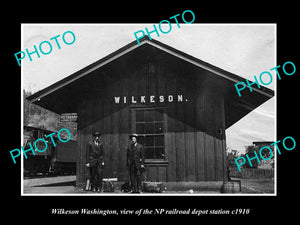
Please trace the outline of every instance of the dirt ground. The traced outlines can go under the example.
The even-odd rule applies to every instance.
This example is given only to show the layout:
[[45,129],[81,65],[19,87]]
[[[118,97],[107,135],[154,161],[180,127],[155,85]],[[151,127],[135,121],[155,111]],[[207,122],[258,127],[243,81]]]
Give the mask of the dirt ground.
[[[72,175],[70,176],[42,177],[33,178],[29,178],[23,180],[23,191],[24,195],[29,194],[38,195],[51,194],[55,195],[84,194],[95,194],[95,193],[83,190],[75,187],[76,175]],[[241,179],[241,193],[235,193],[238,194],[274,194],[274,180],[270,179],[265,180],[251,179]],[[202,189],[198,187],[186,185],[185,187],[181,188],[167,189],[162,193],[157,193],[158,195],[163,194],[168,195],[179,194],[177,195],[185,194],[183,195],[195,194],[222,195],[219,191],[214,190]],[[114,193],[105,193],[101,192],[96,194],[125,194],[121,192],[119,187],[116,187]],[[146,192],[142,194],[147,194]]]
[[274,185],[274,180],[272,179],[239,179],[241,180],[242,188],[242,193],[255,193],[262,194],[266,193],[269,194],[273,194],[275,190]]

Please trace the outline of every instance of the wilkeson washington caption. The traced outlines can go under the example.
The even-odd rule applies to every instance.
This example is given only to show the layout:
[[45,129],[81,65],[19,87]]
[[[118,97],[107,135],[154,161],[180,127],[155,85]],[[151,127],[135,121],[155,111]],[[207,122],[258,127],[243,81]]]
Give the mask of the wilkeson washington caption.
[[51,212],[53,214],[67,214],[71,215],[82,214],[87,214],[87,215],[91,214],[96,214],[105,216],[108,215],[118,215],[118,212],[115,210],[109,210],[93,209],[86,209],[84,208],[80,210],[74,210],[70,209],[66,210],[62,208],[60,209],[52,209]]

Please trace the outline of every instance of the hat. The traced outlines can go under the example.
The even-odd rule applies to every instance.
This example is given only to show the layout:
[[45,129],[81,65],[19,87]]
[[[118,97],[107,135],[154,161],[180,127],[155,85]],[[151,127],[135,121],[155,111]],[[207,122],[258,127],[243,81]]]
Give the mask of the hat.
[[131,134],[129,137],[129,139],[132,139],[132,137],[136,137],[137,139],[138,135],[135,133]]
[[101,133],[97,131],[93,133],[93,137],[97,136],[101,136]]

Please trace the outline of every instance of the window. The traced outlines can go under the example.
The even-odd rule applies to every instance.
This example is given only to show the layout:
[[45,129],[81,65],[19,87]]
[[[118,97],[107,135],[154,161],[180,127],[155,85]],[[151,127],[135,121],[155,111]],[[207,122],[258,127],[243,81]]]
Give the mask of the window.
[[145,158],[148,159],[161,159],[161,160],[165,159],[164,148],[164,114],[163,109],[153,108],[155,109],[135,109],[135,124],[136,132],[139,136],[139,142],[144,145],[145,153]]

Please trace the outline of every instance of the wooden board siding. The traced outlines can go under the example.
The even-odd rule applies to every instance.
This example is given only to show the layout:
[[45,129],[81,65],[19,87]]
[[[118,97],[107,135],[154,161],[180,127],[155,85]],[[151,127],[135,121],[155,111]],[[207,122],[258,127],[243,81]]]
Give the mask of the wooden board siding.
[[[146,174],[147,179],[158,181],[209,181],[222,180],[224,168],[225,136],[218,136],[218,128],[225,129],[225,112],[223,99],[217,90],[210,90],[207,84],[209,75],[206,71],[187,70],[187,63],[175,58],[174,64],[182,64],[175,69],[169,66],[167,62],[161,60],[151,59],[145,62],[129,62],[121,58],[112,63],[107,65],[101,71],[97,70],[90,75],[91,86],[84,89],[87,93],[87,98],[78,106],[78,149],[77,172],[77,183],[84,183],[88,175],[88,169],[84,166],[86,158],[86,145],[91,139],[92,131],[97,130],[101,132],[106,154],[105,159],[105,177],[116,177],[123,182],[127,179],[126,158],[126,147],[129,143],[128,136],[135,129],[132,125],[132,110],[138,107],[164,107],[165,117],[165,161],[147,163]],[[142,96],[147,96],[147,103],[129,104],[131,96],[138,98]],[[161,95],[166,96],[173,95],[175,101],[160,103],[157,97]],[[156,103],[149,103],[149,95],[156,95]],[[177,102],[177,95],[183,95],[183,102]],[[120,97],[120,103],[116,105],[114,97]],[[123,96],[127,97],[125,105],[123,101]]]

